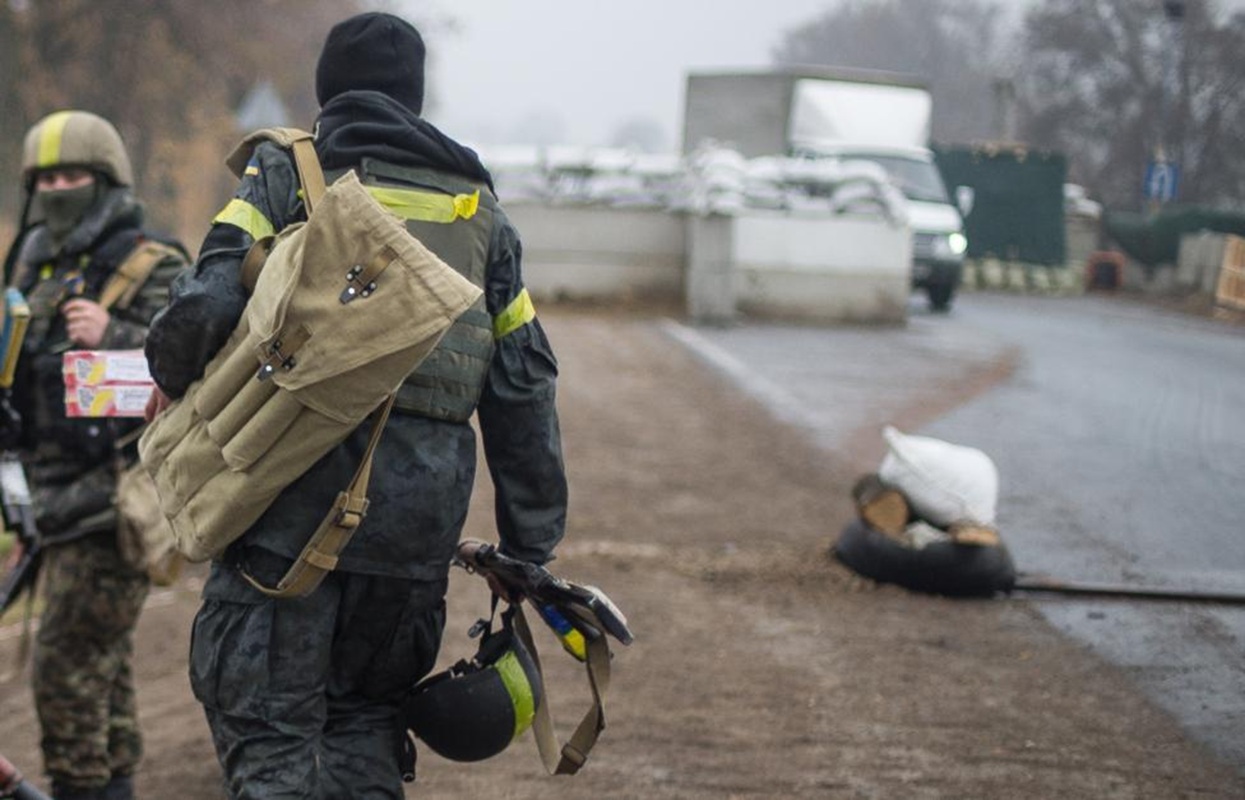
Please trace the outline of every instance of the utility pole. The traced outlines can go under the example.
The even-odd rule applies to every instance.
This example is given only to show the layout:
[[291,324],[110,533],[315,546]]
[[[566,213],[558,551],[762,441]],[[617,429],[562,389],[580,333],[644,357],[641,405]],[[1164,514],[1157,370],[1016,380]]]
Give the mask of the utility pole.
[[1185,0],[1163,0],[1163,9],[1166,25],[1165,40],[1162,46],[1162,66],[1160,80],[1160,103],[1158,129],[1152,161],[1147,170],[1144,182],[1144,195],[1149,199],[1151,213],[1157,213],[1165,203],[1175,198],[1178,184],[1182,153],[1178,142],[1174,142],[1173,105],[1179,114],[1179,74],[1177,58],[1181,50],[1182,28],[1185,12]]

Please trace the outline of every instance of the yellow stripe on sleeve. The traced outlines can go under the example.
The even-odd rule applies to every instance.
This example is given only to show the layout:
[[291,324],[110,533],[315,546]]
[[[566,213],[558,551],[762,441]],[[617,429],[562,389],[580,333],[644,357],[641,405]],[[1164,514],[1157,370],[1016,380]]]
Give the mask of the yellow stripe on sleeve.
[[229,224],[241,229],[250,235],[252,239],[257,240],[274,234],[274,226],[255,206],[241,199],[234,198],[219,212],[213,220],[213,224],[220,223]]
[[536,315],[533,303],[527,290],[523,289],[515,299],[499,314],[493,319],[493,333],[495,339],[501,339],[535,319]]

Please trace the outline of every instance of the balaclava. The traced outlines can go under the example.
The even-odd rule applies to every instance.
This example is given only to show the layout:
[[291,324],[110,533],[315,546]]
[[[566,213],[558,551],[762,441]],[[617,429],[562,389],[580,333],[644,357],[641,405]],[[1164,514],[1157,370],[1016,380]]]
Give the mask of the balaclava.
[[101,195],[100,178],[96,177],[88,185],[70,189],[40,190],[35,193],[35,202],[50,235],[55,242],[63,241],[95,204]]
[[409,23],[394,15],[377,12],[369,12],[349,18],[335,25],[328,34],[316,68],[315,84],[317,99],[321,106],[343,92],[354,90],[371,90],[380,92],[397,101],[418,116],[423,106],[425,46],[419,32]]

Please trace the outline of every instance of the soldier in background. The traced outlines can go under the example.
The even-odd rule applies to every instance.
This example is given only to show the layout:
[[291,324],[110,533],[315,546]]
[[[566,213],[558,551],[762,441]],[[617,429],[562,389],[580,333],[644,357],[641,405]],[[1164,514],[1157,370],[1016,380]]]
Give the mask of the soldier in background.
[[[139,424],[134,420],[66,417],[62,356],[67,349],[141,349],[149,321],[167,301],[168,284],[188,261],[180,245],[162,247],[134,294],[109,308],[98,301],[113,276],[150,238],[143,228],[143,208],[133,195],[131,165],[118,132],[107,120],[85,111],[59,111],[44,118],[31,128],[24,142],[22,179],[36,225],[20,243],[11,283],[25,294],[32,314],[14,385],[14,405],[21,419],[21,450],[30,478],[43,554],[44,607],[35,645],[33,683],[45,767],[57,800],[132,798],[132,778],[142,751],[131,666],[132,634],[149,587],[147,573],[125,561],[118,550],[114,504],[117,440]],[[121,455],[131,462],[135,455],[132,443]]]

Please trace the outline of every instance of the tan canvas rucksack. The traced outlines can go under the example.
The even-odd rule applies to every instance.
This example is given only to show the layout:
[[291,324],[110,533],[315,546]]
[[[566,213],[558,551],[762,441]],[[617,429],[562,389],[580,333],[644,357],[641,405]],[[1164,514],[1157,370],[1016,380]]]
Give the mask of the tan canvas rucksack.
[[267,138],[294,151],[309,221],[288,226],[271,240],[257,242],[243,265],[244,283],[257,274],[249,303],[228,342],[207,366],[203,377],[152,422],[139,442],[141,460],[156,482],[162,510],[170,521],[180,552],[196,562],[215,556],[250,527],[284,489],[374,413],[371,442],[352,483],[343,489],[293,568],[276,588],[258,587],[277,596],[307,594],[336,563],[337,556],[364,517],[372,454],[397,389],[405,377],[431,352],[451,323],[480,297],[480,290],[427,249],[369,195],[352,171],[327,188],[308,133],[291,129],[269,129],[249,136],[228,161],[239,176],[257,142]]

